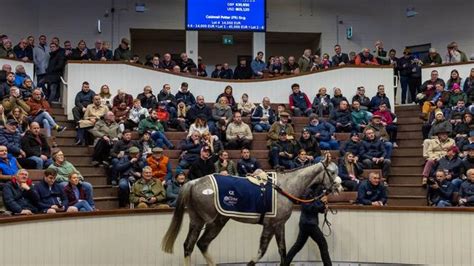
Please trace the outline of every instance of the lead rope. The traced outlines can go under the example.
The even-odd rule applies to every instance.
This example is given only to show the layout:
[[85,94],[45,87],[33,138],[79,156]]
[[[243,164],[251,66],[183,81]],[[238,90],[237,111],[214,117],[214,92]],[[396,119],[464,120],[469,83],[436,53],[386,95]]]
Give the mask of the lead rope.
[[[321,230],[322,231],[324,236],[327,237],[328,237],[332,234],[332,230],[331,228],[332,224],[328,219],[327,217],[328,213],[335,215],[337,214],[337,210],[335,210],[329,207],[328,206],[325,210],[324,214],[324,218]],[[327,226],[328,230],[328,234],[326,234],[324,233],[324,229],[325,225]]]

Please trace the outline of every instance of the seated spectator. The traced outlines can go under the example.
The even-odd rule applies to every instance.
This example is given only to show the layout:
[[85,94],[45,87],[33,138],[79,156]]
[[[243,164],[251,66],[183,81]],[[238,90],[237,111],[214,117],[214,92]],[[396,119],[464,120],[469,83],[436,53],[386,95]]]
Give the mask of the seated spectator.
[[289,56],[288,58],[288,62],[284,63],[283,66],[283,73],[287,75],[299,74],[300,72],[299,66],[294,57],[295,56]]
[[452,206],[452,202],[451,202],[454,190],[453,184],[448,180],[446,175],[443,170],[437,170],[435,179],[430,179],[428,189],[427,199],[430,206],[443,207],[448,207]]
[[31,77],[27,74],[25,69],[23,65],[17,65],[15,69],[15,80],[14,82],[16,87],[21,87],[25,79],[30,79],[31,81]]
[[118,186],[119,184],[119,194],[118,192],[119,200],[119,206],[124,208],[129,199],[130,188],[135,182],[138,179],[142,177],[141,173],[146,164],[146,163],[142,158],[137,147],[132,146],[128,150],[128,155],[125,155],[119,159],[115,166],[116,175],[119,179]]
[[89,197],[86,190],[83,186],[83,183],[80,182],[80,175],[76,172],[71,172],[68,177],[69,181],[64,188],[64,193],[67,199],[68,206],[72,206],[76,208],[80,212],[87,212],[94,211],[95,207],[90,205],[88,199]]
[[118,94],[113,98],[112,103],[112,107],[115,107],[120,105],[120,103],[125,102],[126,105],[129,109],[133,107],[133,99],[132,95],[126,93],[124,89],[119,89],[118,92]]
[[435,48],[430,48],[428,54],[423,61],[423,64],[426,65],[438,65],[442,64],[442,59],[440,55],[436,50]]
[[360,109],[363,110],[368,111],[370,107],[370,98],[365,95],[365,88],[362,86],[358,86],[360,87],[357,87],[356,95],[353,96],[352,101],[353,103],[356,99],[360,104]]
[[[100,90],[99,95],[101,98],[101,104],[107,106],[110,111],[112,108],[112,94],[110,93],[110,89],[108,85],[105,84],[101,86]],[[92,102],[92,99],[91,100]]]
[[8,72],[6,75],[6,81],[1,83],[0,86],[0,98],[3,99],[6,97],[8,97],[10,93],[10,88],[14,86],[15,86],[15,74],[12,72]]
[[182,81],[180,91],[177,92],[175,96],[175,100],[177,101],[181,100],[185,103],[187,110],[196,104],[196,100],[194,96],[189,90],[189,88],[188,83]]
[[341,185],[343,186],[345,190],[350,191],[357,191],[363,171],[362,167],[358,164],[358,157],[350,152],[346,152],[344,156],[339,159],[338,166],[338,170],[339,168],[338,174],[342,181]]
[[224,63],[222,66],[222,71],[220,75],[220,78],[225,79],[232,79],[234,78],[234,74],[232,69],[230,68],[228,63]]
[[175,149],[174,145],[170,142],[164,133],[164,129],[162,125],[158,119],[157,111],[153,110],[150,115],[150,116],[145,119],[141,120],[138,126],[138,130],[139,134],[143,134],[146,131],[150,131],[152,139],[154,140],[158,147],[163,147],[165,146],[169,148],[167,149]]
[[321,87],[313,100],[313,102],[312,107],[314,111],[318,113],[319,117],[323,117],[323,113],[331,114],[334,108],[333,102],[332,104],[330,97],[327,93],[327,89],[325,87]]
[[93,58],[91,51],[88,49],[84,40],[80,40],[78,43],[77,47],[74,49],[72,51],[71,59],[74,60],[92,60]]
[[322,56],[321,65],[321,69],[327,69],[331,67],[332,66],[332,62],[330,61],[329,54],[325,53]]
[[359,132],[363,131],[369,123],[371,118],[371,116],[369,112],[365,110],[361,109],[361,105],[359,101],[357,100],[353,100],[352,105],[351,118],[356,130]]
[[215,172],[215,167],[213,162],[210,158],[211,154],[211,151],[209,147],[205,146],[203,146],[200,151],[200,154],[198,158],[191,165],[189,169],[189,173],[188,174],[189,180],[199,179],[200,178],[207,175],[212,174]]
[[112,113],[114,114],[115,120],[118,124],[122,131],[123,130],[125,129],[125,123],[128,119],[129,113],[129,109],[123,101],[119,106],[115,107],[112,108]]
[[113,60],[113,55],[112,50],[108,49],[110,48],[110,46],[109,42],[104,41],[101,46],[101,49],[97,51],[97,52],[94,58],[92,59],[99,61],[109,61]]
[[[301,150],[305,150],[305,156],[302,157],[306,159],[309,159],[310,163],[316,163],[320,161],[322,156],[320,147],[319,146],[318,141],[315,136],[311,135],[311,133],[309,129],[305,127],[306,128],[303,128],[301,136],[297,143],[297,148],[301,154]],[[295,161],[296,163],[296,158]]]
[[396,124],[394,124],[394,117],[397,117],[389,110],[388,109],[386,103],[382,103],[379,107],[378,111],[374,112],[374,115],[378,115],[381,117],[381,121],[382,125],[386,128],[387,133],[389,134],[389,139],[387,140],[392,143],[394,148],[398,147],[397,142],[397,136],[398,128]]
[[372,112],[377,111],[379,107],[379,105],[383,102],[387,104],[387,108],[390,109],[391,109],[390,101],[386,95],[384,85],[378,85],[377,90],[377,94],[371,99],[370,104],[369,110]]
[[462,206],[467,206],[469,207],[474,206],[474,168],[470,168],[467,172],[466,174],[467,178],[461,185],[459,193],[459,205]]
[[432,169],[439,160],[447,154],[447,150],[455,144],[454,140],[448,137],[448,132],[442,129],[438,129],[436,132],[437,138],[433,139],[426,139],[423,143],[423,156],[426,160],[426,161],[422,175],[422,185],[426,185],[429,176]]
[[51,154],[51,150],[46,138],[40,131],[40,127],[37,122],[33,122],[30,124],[30,128],[21,139],[21,148],[25,153],[25,157],[30,160],[35,162],[36,166],[35,169],[43,169],[48,167],[52,163]]
[[376,137],[375,133],[373,129],[365,129],[365,140],[362,141],[361,146],[360,156],[364,165],[366,169],[381,168],[384,180],[388,180],[390,169],[391,162],[386,156],[386,150],[383,143],[381,139]]
[[[461,138],[456,144],[460,149],[463,153],[462,156],[466,155],[468,151],[469,147],[474,145],[474,130],[470,130],[466,138]],[[467,115],[466,118],[472,116]],[[472,121],[470,124],[472,125]]]
[[463,90],[464,92],[467,96],[467,103],[468,105],[472,105],[474,102],[474,68],[471,68],[469,76],[466,79],[464,83]]
[[[168,109],[174,107],[167,107],[166,101],[160,101],[156,110],[157,118],[157,119],[161,124],[163,126],[163,130],[166,131],[168,131],[170,120],[171,115]],[[174,113],[176,113],[176,112],[174,108]]]
[[190,108],[187,115],[189,123],[193,123],[198,116],[198,115],[202,114],[202,116],[206,118],[209,125],[211,131],[215,133],[215,124],[213,120],[211,119],[212,117],[212,110],[206,104],[203,96],[201,95],[200,95],[196,97],[196,105]]
[[387,201],[387,193],[386,188],[381,182],[381,178],[379,174],[375,172],[370,172],[368,180],[363,180],[360,184],[358,188],[357,199],[357,203],[363,205],[382,206],[386,205]]
[[166,192],[161,182],[153,178],[152,171],[151,167],[145,166],[142,171],[141,178],[136,182],[135,182],[131,188],[130,195],[130,203],[135,205],[136,208],[154,208],[164,204],[166,204]]
[[386,154],[385,158],[390,159],[391,157],[393,147],[393,143],[389,142],[390,137],[381,119],[383,118],[379,115],[375,115],[375,113],[372,118],[370,123],[369,123],[364,131],[364,132],[369,129],[373,130],[377,139],[378,137],[383,143],[385,148]]
[[441,99],[438,99],[435,104],[436,105],[435,109],[431,112],[430,112],[428,120],[423,124],[422,129],[423,139],[424,139],[428,138],[428,134],[434,121],[435,121],[435,114],[439,111],[443,113],[444,117],[450,117],[451,115],[450,116],[451,109],[446,107]]
[[341,147],[340,151],[340,155],[343,156],[347,153],[349,152],[353,154],[357,160],[362,155],[360,154],[361,148],[361,140],[358,132],[352,132],[350,136],[350,139],[344,143]]
[[333,96],[330,100],[334,107],[339,107],[341,102],[344,101],[348,102],[347,98],[342,95],[342,90],[340,88],[334,87],[333,92]]
[[[111,159],[112,157],[111,165],[112,165],[111,169],[114,170],[114,167],[118,162],[124,155],[128,154],[128,150],[135,144],[131,139],[132,139],[132,132],[129,130],[125,130],[122,134],[122,138],[118,140],[118,141],[114,143],[110,153]],[[111,176],[116,176],[113,174],[111,174]],[[112,178],[113,181],[116,178]]]
[[448,107],[453,107],[457,106],[459,101],[462,101],[464,104],[468,102],[467,95],[462,91],[460,86],[456,83],[453,86],[452,91],[449,98]]
[[234,176],[238,176],[237,168],[235,163],[231,160],[228,152],[224,150],[220,150],[218,154],[219,158],[218,159],[214,164],[215,168],[215,173],[219,173],[222,171],[227,171],[228,175]]
[[160,68],[164,69],[166,71],[172,71],[173,69],[176,65],[175,61],[172,60],[171,55],[172,54],[166,53],[163,56],[163,61],[161,62],[161,66]]
[[425,100],[422,107],[422,112],[420,115],[421,119],[426,121],[435,104],[438,100],[442,100],[445,105],[448,103],[450,94],[448,91],[445,91],[442,83],[439,82],[435,84],[435,90],[433,94],[425,99]]
[[447,150],[446,155],[439,159],[437,165],[436,170],[442,170],[446,174],[446,178],[451,182],[453,186],[455,191],[459,191],[460,186],[463,181],[462,176],[464,173],[462,159],[458,156],[459,150],[456,146],[452,146]]
[[297,154],[293,161],[294,167],[297,168],[308,166],[312,164],[313,162],[307,154],[307,153],[304,149],[300,149]]
[[121,42],[118,47],[114,51],[113,60],[116,61],[128,61],[132,59],[132,55],[131,51],[129,47],[130,42],[127,38],[123,38],[122,37]]
[[183,99],[181,99],[177,101],[176,115],[171,117],[170,120],[170,126],[175,129],[179,131],[183,132],[187,131],[188,126],[188,118],[187,120],[188,112],[188,108],[187,108]]
[[21,167],[20,165],[14,156],[10,153],[8,153],[8,150],[6,146],[2,145],[0,145],[0,188],[3,187],[3,183],[4,183],[10,180],[16,175],[18,171]]
[[171,163],[169,157],[163,154],[163,149],[159,147],[152,148],[152,154],[146,158],[147,165],[151,168],[152,172],[152,177],[163,184],[168,183],[172,181],[172,172]]
[[141,106],[149,111],[156,108],[157,104],[157,100],[156,96],[152,93],[152,89],[151,86],[145,86],[144,88],[144,92],[139,94],[138,93],[137,100],[138,98],[141,102]]
[[176,207],[177,199],[179,194],[182,187],[187,181],[187,180],[186,176],[184,172],[180,172],[175,175],[175,176],[171,182],[167,185],[166,190],[167,202],[170,207]]
[[219,102],[223,96],[224,97],[227,99],[227,103],[231,108],[233,110],[237,108],[237,103],[234,98],[233,95],[233,88],[229,85],[228,84],[225,88],[223,93],[219,94],[219,95],[216,99],[216,103],[220,103]]
[[459,76],[459,72],[455,69],[453,69],[450,74],[450,78],[446,81],[445,90],[448,91],[452,91],[454,87],[455,83],[456,84],[460,87],[462,86],[463,82],[461,77]]
[[238,112],[234,112],[233,121],[228,124],[226,131],[227,149],[235,149],[250,148],[251,144],[252,144],[253,136],[249,126],[242,121],[242,117],[241,113],[237,111]]
[[426,99],[431,98],[435,91],[435,87],[436,83],[441,83],[444,88],[445,84],[444,80],[439,78],[439,74],[437,70],[433,70],[430,75],[430,79],[422,83],[420,90],[421,92],[417,97],[417,101],[422,104]]
[[83,119],[79,121],[79,125],[77,129],[76,145],[85,145],[85,134],[86,130],[92,129],[99,120],[107,114],[109,110],[107,106],[102,105],[100,96],[96,94],[93,98],[93,103],[88,105],[84,114]]
[[39,211],[45,213],[70,212],[77,212],[78,210],[75,206],[70,206],[66,196],[61,185],[56,181],[56,171],[52,169],[45,169],[43,180],[34,186],[34,189],[39,198],[38,205]]
[[370,51],[368,48],[364,48],[361,53],[358,54],[355,59],[355,65],[379,65],[375,57],[371,54],[370,55]]
[[245,58],[240,58],[239,63],[239,64],[235,69],[233,75],[233,79],[241,80],[244,79],[248,79],[252,78],[253,73],[251,67],[247,65],[247,62]]
[[263,72],[267,70],[266,68],[266,64],[263,60],[264,55],[263,52],[259,51],[257,54],[257,56],[251,62],[251,67],[253,74],[254,77],[257,77],[262,78],[263,76]]
[[23,114],[28,114],[30,110],[30,106],[22,99],[19,88],[14,86],[13,85],[10,89],[10,95],[3,99],[2,104],[4,108],[6,113],[10,113],[14,108],[20,108]]
[[201,140],[202,146],[206,146],[210,148],[211,153],[210,158],[211,158],[213,162],[217,161],[219,152],[224,149],[224,147],[223,143],[219,140],[217,136],[213,136],[209,131],[204,131],[201,136]]
[[152,154],[152,150],[157,147],[156,143],[154,141],[151,137],[151,135],[147,130],[141,137],[139,140],[134,140],[132,146],[138,147],[142,156],[145,161],[147,157]]
[[336,130],[336,132],[351,132],[353,128],[353,124],[352,119],[351,112],[349,108],[348,103],[347,101],[341,101],[338,108],[331,113],[329,118],[330,122],[331,123],[335,126]]
[[51,128],[56,130],[58,132],[62,132],[66,130],[66,127],[58,125],[54,120],[51,115],[51,111],[49,103],[42,97],[42,93],[39,89],[35,89],[32,96],[27,103],[30,108],[29,113],[33,121],[38,123],[42,125],[46,130],[46,134],[49,138],[51,135]]
[[94,152],[92,156],[92,165],[97,166],[101,164],[105,165],[109,165],[110,151],[115,143],[120,139],[122,135],[119,125],[115,121],[113,113],[109,111],[105,114],[104,119],[99,120],[89,132],[94,136],[97,140],[94,147]]
[[180,156],[180,160],[176,171],[187,168],[199,158],[201,147],[202,149],[201,138],[201,134],[197,131],[193,131],[191,135],[181,142],[180,147],[182,151],[181,155]]
[[16,175],[11,180],[7,182],[3,188],[3,201],[5,205],[6,209],[14,214],[25,215],[29,215],[40,212],[37,207],[39,200],[38,194],[35,192],[34,187],[30,178],[28,178],[28,172],[24,169],[20,169]]
[[436,136],[435,132],[442,130],[449,133],[450,136],[452,132],[452,127],[451,123],[447,120],[445,118],[443,114],[443,112],[438,110],[435,114],[435,118],[431,125],[430,131],[428,133],[428,138],[432,138]]
[[280,115],[280,121],[273,123],[268,133],[267,134],[268,141],[267,142],[267,146],[269,147],[274,143],[278,141],[279,141],[281,131],[285,131],[287,133],[286,137],[289,141],[293,141],[295,138],[295,133],[293,127],[289,122],[289,117],[290,115],[286,112],[282,112]]
[[280,171],[286,169],[292,169],[296,167],[293,161],[295,156],[297,147],[290,141],[288,140],[286,131],[281,130],[279,134],[279,140],[273,143],[270,148],[269,157],[270,163],[275,170]]
[[291,86],[292,92],[292,94],[290,94],[289,99],[289,106],[293,113],[293,115],[298,117],[303,116],[303,115],[308,116],[312,114],[311,103],[308,97],[305,93],[300,91],[300,87],[299,84],[295,83]]
[[225,134],[225,131],[227,127],[227,125],[230,121],[232,117],[232,110],[227,101],[227,97],[221,97],[218,103],[214,104],[214,106],[212,110],[212,117],[217,128],[216,132],[218,136],[222,139]]
[[28,78],[24,78],[23,82],[20,87],[20,93],[21,97],[24,101],[28,101],[32,96],[33,92],[36,88],[36,87],[33,82],[32,79]]
[[168,84],[164,84],[162,90],[157,94],[157,98],[158,104],[161,102],[165,102],[166,104],[167,109],[172,113],[176,112],[176,100],[175,96],[171,93],[171,86]]
[[251,118],[253,130],[256,132],[267,132],[270,128],[271,126],[276,120],[275,112],[274,111],[271,107],[270,103],[270,99],[268,97],[264,97],[262,101],[262,104],[256,107],[253,112]]
[[0,128],[0,145],[3,145],[7,147],[9,153],[16,157],[21,165],[26,168],[34,167],[36,166],[34,162],[26,158],[26,152],[22,149],[21,142],[22,136],[17,129],[18,124],[14,119],[8,120],[3,128]]
[[27,39],[21,39],[19,43],[15,46],[13,47],[13,51],[15,54],[15,56],[16,58],[25,62],[29,61],[33,61],[33,52],[32,47],[28,46],[28,42]]
[[146,118],[150,115],[147,109],[141,106],[141,101],[138,99],[134,99],[133,103],[133,107],[130,110],[128,114],[128,118],[125,122],[124,124],[126,129],[128,129],[133,130],[133,129],[138,127],[139,121]]
[[247,92],[246,94],[245,92],[244,94],[242,94],[241,100],[237,105],[237,109],[244,117],[250,115],[253,111],[255,108],[255,104],[249,101]]
[[215,68],[211,74],[211,78],[222,78],[223,73],[222,64],[217,64],[216,63]]
[[186,53],[181,53],[180,57],[181,59],[180,63],[179,61],[179,67],[180,65],[181,72],[189,73],[193,70],[191,69],[196,69],[197,71],[197,66],[193,60],[189,58],[188,57]]
[[308,128],[312,135],[314,135],[319,142],[319,145],[322,150],[339,150],[339,145],[334,135],[335,131],[335,127],[329,123],[319,119],[320,118],[314,114],[309,117],[309,123]]
[[467,113],[469,113],[466,107],[465,106],[465,101],[461,99],[459,101],[458,99],[456,106],[452,107],[449,117],[449,122],[454,126],[456,126],[462,123],[464,114]]
[[298,59],[298,63],[301,73],[303,73],[310,72],[311,66],[312,57],[312,53],[311,49],[305,49],[303,55]]
[[6,38],[4,39],[3,40],[3,45],[0,45],[0,58],[3,58],[16,59],[16,56],[12,48],[12,42],[10,39]]
[[205,132],[209,132],[209,127],[207,123],[207,119],[203,114],[199,114],[196,118],[194,122],[190,125],[189,132],[187,136],[189,138],[194,131],[198,131],[201,135]]
[[[96,95],[94,91],[90,89],[90,84],[86,81],[82,82],[82,87],[80,91],[76,94],[75,99],[75,106],[72,110],[74,121],[77,122],[83,118],[86,111],[86,109],[89,105],[93,103],[93,99],[95,95]],[[102,92],[102,87],[101,90]]]
[[349,63],[349,58],[347,54],[342,52],[341,46],[338,44],[337,43],[334,47],[335,55],[333,56],[331,61],[332,61],[333,66],[340,66],[345,65]]
[[250,150],[245,148],[241,150],[241,157],[239,161],[237,163],[237,169],[239,176],[245,177],[246,176],[254,173],[257,169],[261,169],[261,165],[257,159],[251,157]]

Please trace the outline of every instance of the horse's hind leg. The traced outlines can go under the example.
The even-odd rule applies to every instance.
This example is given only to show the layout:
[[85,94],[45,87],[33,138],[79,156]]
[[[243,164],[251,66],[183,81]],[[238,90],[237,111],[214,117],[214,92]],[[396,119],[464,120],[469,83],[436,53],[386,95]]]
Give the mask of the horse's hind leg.
[[247,265],[254,265],[263,257],[274,234],[274,228],[268,225],[265,225],[262,232],[260,240],[260,245],[258,253],[256,257],[250,261]]
[[203,234],[199,239],[197,243],[197,245],[200,250],[205,258],[208,265],[215,265],[215,263],[212,258],[208,252],[208,248],[212,240],[214,240],[221,231],[229,219],[229,218],[222,216],[218,216],[212,223],[206,224],[206,228],[204,233]]
[[282,225],[275,226],[275,237],[277,242],[279,254],[280,254],[280,265],[284,265],[286,257],[286,253],[285,234],[285,227],[283,223]]
[[187,266],[191,265],[191,257],[190,257],[192,253],[197,240],[204,225],[204,223],[201,218],[197,218],[192,216],[191,211],[188,211],[190,216],[190,224],[188,233],[186,239],[184,243],[184,253],[185,259],[184,264]]

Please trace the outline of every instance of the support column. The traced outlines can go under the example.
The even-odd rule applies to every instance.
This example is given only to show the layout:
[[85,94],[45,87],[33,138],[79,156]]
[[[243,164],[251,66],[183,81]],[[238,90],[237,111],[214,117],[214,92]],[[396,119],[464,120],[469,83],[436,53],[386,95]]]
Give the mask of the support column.
[[263,52],[264,54],[264,61],[266,60],[267,56],[265,52],[265,32],[255,32],[253,33],[252,52],[252,57],[255,57],[259,51]]
[[188,58],[191,58],[197,65],[198,61],[198,31],[186,31],[186,52],[188,56]]

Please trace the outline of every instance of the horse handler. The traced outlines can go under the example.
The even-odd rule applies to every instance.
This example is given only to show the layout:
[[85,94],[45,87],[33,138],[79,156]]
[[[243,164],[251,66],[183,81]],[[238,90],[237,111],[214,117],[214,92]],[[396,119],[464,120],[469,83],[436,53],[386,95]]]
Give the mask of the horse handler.
[[[309,203],[302,203],[301,213],[299,225],[299,233],[296,241],[289,251],[286,257],[285,265],[290,265],[294,257],[303,247],[310,236],[318,245],[323,263],[324,266],[332,265],[332,264],[328,250],[328,246],[325,238],[319,226],[318,215],[319,213],[323,213],[327,207],[328,200],[326,195],[325,195],[319,199]],[[313,199],[319,196],[321,194],[314,188],[310,188],[303,194],[303,199]]]

